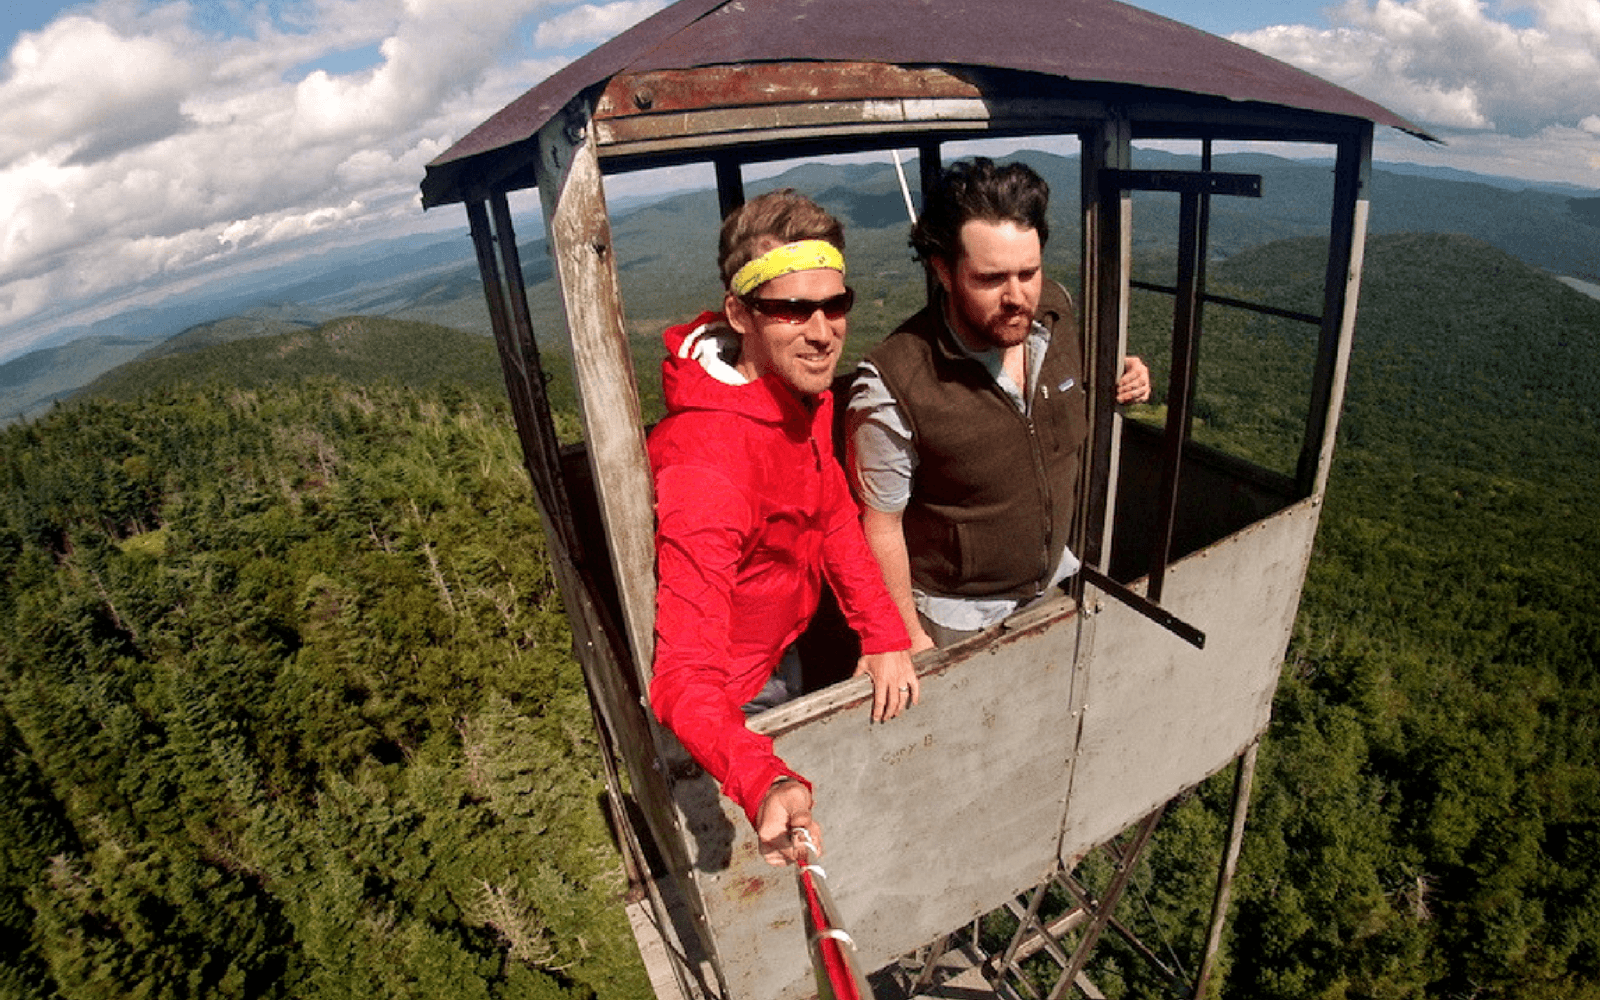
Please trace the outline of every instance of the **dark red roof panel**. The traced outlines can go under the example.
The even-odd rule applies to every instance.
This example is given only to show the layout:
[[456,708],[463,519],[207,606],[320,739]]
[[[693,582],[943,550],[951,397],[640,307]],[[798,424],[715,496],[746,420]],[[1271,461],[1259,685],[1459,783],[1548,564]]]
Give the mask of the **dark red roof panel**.
[[483,123],[430,164],[429,171],[520,142],[530,137],[577,94],[622,72],[685,69],[721,64],[807,60],[884,62],[905,65],[977,66],[1032,72],[1078,81],[1151,87],[1354,117],[1424,135],[1418,128],[1371,101],[1286,64],[1216,36],[1114,0],[854,0],[680,0],[559,71]]

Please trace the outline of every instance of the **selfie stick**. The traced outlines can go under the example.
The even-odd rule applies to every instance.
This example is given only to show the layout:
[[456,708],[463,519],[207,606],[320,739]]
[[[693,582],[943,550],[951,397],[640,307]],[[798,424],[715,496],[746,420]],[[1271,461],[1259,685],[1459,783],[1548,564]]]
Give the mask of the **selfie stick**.
[[816,847],[807,830],[798,827],[790,832],[796,847],[797,877],[800,895],[805,915],[805,927],[820,1000],[872,1000],[872,994],[856,965],[854,941],[840,926],[834,904],[826,886],[826,871],[811,862]]

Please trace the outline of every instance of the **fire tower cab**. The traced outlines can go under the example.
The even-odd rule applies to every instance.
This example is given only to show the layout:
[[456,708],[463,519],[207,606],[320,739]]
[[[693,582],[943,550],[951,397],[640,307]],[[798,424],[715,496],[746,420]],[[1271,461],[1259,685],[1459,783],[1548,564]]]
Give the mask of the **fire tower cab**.
[[[1020,956],[1045,949],[1064,967],[1055,995],[1091,985],[1079,976],[1165,803],[1237,761],[1236,811],[1220,855],[1217,903],[1197,978],[1175,988],[1199,996],[1218,943],[1258,739],[1265,730],[1315,534],[1335,438],[1360,279],[1373,125],[1423,133],[1375,104],[1240,46],[1113,0],[1018,0],[1000,7],[957,0],[680,0],[537,85],[429,164],[422,186],[424,206],[466,205],[510,398],[607,756],[625,769],[609,782],[627,856],[651,891],[651,921],[673,969],[657,986],[664,995],[789,1000],[817,992],[791,873],[763,863],[749,824],[655,723],[647,702],[654,602],[652,485],[604,187],[606,175],[693,163],[712,164],[724,213],[742,202],[746,166],[823,155],[914,150],[927,177],[953,144],[982,138],[1071,137],[1081,149],[1081,190],[1053,191],[1052,213],[1081,223],[1081,285],[1074,289],[1094,380],[1110,385],[1125,353],[1134,294],[1166,296],[1167,408],[1163,425],[1127,420],[1100,394],[1086,460],[1085,533],[1074,544],[1087,566],[1070,591],[967,642],[918,657],[923,703],[889,725],[868,727],[865,677],[815,691],[751,720],[818,789],[832,893],[863,970],[890,969],[901,992],[928,992],[964,953],[1003,996]],[[1261,178],[1209,169],[1215,142],[1310,143],[1331,158],[1327,255],[1320,310],[1302,313],[1209,295],[1205,281],[1210,205],[1258,196]],[[1202,318],[1221,308],[1267,313],[1304,331],[1307,393],[1295,452],[1281,468],[1264,468],[1191,439]],[[537,186],[581,403],[584,445],[562,448],[552,420],[507,194]],[[1177,263],[1170,281],[1134,280],[1134,204],[1148,192],[1165,192]],[[1059,919],[1038,919],[1045,886],[1076,887],[1072,872],[1091,850],[1116,844],[1118,874]],[[1002,906],[1019,915],[1017,934],[1001,953],[980,957],[957,931]],[[1139,170],[1138,140],[1185,140],[1202,156],[1200,171]]]

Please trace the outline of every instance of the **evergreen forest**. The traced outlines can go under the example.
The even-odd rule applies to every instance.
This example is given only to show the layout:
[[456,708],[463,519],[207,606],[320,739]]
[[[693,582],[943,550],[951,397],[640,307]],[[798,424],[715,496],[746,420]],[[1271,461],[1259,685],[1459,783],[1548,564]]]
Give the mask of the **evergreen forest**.
[[[0,433],[0,998],[645,998],[651,994],[622,909],[629,890],[606,813],[603,763],[489,341],[429,324],[362,318],[140,362],[116,371],[85,397]],[[1404,233],[1371,237],[1349,392],[1321,530],[1261,759],[1215,996],[1241,1000],[1600,998],[1600,499],[1600,304],[1474,239]],[[1222,372],[1201,386],[1196,439],[1273,466],[1295,408],[1306,335],[1208,308],[1205,350]],[[1124,907],[1124,919],[1190,969],[1199,953],[1232,782],[1224,773],[1173,807]],[[1212,291],[1304,310],[1320,295],[1322,245],[1287,239],[1217,264]],[[1111,997],[1162,996],[1138,960],[1108,937],[1090,976]],[[559,378],[551,383],[569,437],[578,426]],[[1164,360],[1156,343],[1141,347],[1159,376]],[[641,333],[636,354],[651,358],[658,342]]]

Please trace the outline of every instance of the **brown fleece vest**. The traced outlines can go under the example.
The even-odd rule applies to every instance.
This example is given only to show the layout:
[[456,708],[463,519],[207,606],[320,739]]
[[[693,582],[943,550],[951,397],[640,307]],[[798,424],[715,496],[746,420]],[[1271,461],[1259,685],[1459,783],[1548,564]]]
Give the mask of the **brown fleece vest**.
[[912,317],[868,355],[905,413],[913,433],[918,461],[903,522],[913,581],[922,591],[951,596],[1028,598],[1043,590],[1066,545],[1076,507],[1082,447],[1087,437],[1088,409],[1079,329],[1070,297],[1061,285],[1046,280],[1035,318],[1053,332],[1033,393],[1029,416],[1020,412],[981,364],[962,355],[935,302]]

